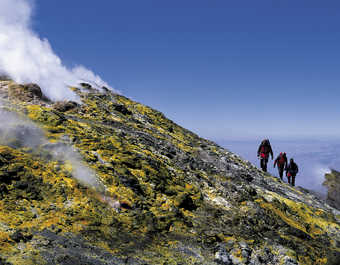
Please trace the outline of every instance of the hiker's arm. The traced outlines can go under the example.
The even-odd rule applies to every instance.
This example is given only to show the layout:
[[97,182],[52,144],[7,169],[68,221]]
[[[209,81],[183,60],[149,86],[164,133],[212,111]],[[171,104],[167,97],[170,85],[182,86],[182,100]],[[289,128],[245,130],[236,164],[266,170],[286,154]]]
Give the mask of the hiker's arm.
[[270,153],[273,160],[273,152],[271,146],[270,147]]
[[261,146],[263,145],[260,145],[257,152],[257,156],[261,155],[260,154]]

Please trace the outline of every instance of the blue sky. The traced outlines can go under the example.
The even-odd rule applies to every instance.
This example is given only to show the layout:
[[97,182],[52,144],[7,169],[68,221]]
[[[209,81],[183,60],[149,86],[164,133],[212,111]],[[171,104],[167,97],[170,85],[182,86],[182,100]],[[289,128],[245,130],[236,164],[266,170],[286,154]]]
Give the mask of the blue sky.
[[88,67],[125,95],[164,112],[170,118],[181,125],[211,139],[255,139],[265,137],[281,139],[300,138],[332,138],[340,136],[339,109],[340,89],[340,2],[308,0],[292,1],[244,0],[240,1],[204,0],[169,1],[155,0],[97,1],[84,0],[80,1],[50,1],[36,0],[33,28],[40,36],[48,39],[56,52],[69,67],[79,63]]

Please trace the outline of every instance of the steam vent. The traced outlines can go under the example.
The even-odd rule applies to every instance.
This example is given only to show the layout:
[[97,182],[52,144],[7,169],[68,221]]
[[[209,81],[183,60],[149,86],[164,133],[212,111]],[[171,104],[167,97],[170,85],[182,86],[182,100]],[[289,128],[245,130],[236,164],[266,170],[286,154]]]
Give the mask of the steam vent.
[[43,264],[79,265],[144,264],[285,264],[340,264],[340,212],[302,188],[294,188],[259,170],[251,163],[207,140],[203,139],[166,118],[162,113],[105,89],[97,90],[87,83],[71,89],[79,96],[79,102],[53,102],[44,96],[40,88],[33,84],[21,85],[8,80],[0,82],[0,264],[38,265]]

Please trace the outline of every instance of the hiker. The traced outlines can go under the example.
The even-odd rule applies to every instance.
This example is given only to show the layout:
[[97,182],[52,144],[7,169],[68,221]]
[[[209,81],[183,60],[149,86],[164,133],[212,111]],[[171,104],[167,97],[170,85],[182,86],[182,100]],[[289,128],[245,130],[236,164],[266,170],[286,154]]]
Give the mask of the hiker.
[[285,169],[286,171],[288,164],[287,157],[285,152],[281,152],[274,162],[274,169],[277,164],[277,166],[279,174],[281,180],[283,180],[283,174]]
[[288,179],[288,183],[292,185],[293,186],[295,186],[295,178],[298,172],[298,167],[296,163],[294,161],[292,157],[290,160],[290,162],[286,170],[286,175]]
[[260,159],[261,169],[265,172],[267,172],[267,166],[269,155],[271,155],[273,161],[273,152],[270,144],[269,139],[266,139],[262,141],[258,149],[257,154],[257,155]]

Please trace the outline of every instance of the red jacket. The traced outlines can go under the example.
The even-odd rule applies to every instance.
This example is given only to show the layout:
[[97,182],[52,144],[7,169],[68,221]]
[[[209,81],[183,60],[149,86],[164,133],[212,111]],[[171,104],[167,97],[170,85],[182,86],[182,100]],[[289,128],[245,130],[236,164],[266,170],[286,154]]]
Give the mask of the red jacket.
[[273,159],[273,153],[270,143],[268,142],[263,141],[260,145],[257,152],[257,155],[262,157],[267,158],[269,157],[269,153]]
[[277,163],[277,165],[279,168],[283,168],[286,169],[288,164],[287,158],[285,154],[280,154],[276,159],[274,162],[274,167],[275,167]]

